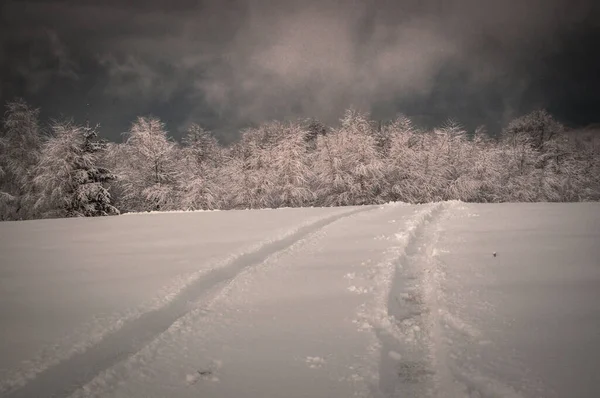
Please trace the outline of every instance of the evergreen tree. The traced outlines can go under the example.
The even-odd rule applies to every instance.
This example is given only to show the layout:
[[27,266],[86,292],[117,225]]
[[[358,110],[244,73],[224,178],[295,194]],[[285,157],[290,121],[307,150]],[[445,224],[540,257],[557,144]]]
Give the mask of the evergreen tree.
[[37,199],[34,206],[36,213],[43,217],[87,217],[112,215],[120,213],[111,203],[111,197],[105,184],[116,177],[108,169],[98,166],[99,153],[105,148],[105,143],[97,139],[97,131],[88,126],[82,127],[69,122],[55,122],[52,127],[53,135],[43,145],[39,161],[35,168],[33,181],[36,188],[36,195]]

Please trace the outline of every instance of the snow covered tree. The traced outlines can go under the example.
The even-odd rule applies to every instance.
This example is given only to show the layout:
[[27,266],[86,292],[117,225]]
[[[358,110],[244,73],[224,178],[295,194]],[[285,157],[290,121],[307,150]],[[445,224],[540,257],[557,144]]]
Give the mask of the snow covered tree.
[[30,198],[31,188],[31,172],[38,159],[42,142],[42,133],[38,122],[39,110],[32,108],[21,98],[7,103],[5,116],[3,122],[3,128],[0,134],[0,219],[25,219],[31,217],[30,211],[32,204]]
[[427,154],[424,141],[426,137],[424,133],[417,130],[410,119],[403,115],[399,115],[395,120],[382,127],[389,139],[389,149],[386,160],[385,179],[386,184],[384,197],[386,201],[400,201],[412,203],[422,202],[427,195],[430,187],[428,178],[424,171]]
[[314,164],[319,182],[317,193],[319,204],[329,206],[373,204],[383,201],[381,196],[383,184],[383,164],[379,155],[375,138],[373,132],[373,125],[367,115],[348,109],[341,121],[341,127],[324,136],[319,137],[316,159]]
[[556,141],[557,147],[556,157],[552,161],[552,165],[556,167],[555,174],[554,188],[559,201],[600,200],[600,137],[597,130],[583,129],[584,130],[566,132]]
[[436,149],[435,157],[440,164],[439,169],[439,177],[441,181],[441,200],[454,200],[472,201],[477,194],[478,184],[469,177],[469,172],[473,163],[473,143],[467,140],[467,131],[457,122],[450,119],[440,128],[434,130],[437,137],[439,145]]
[[[390,200],[417,203],[455,199],[471,202],[600,200],[600,143],[596,136],[569,133],[545,111],[536,111],[512,121],[495,141],[480,128],[471,136],[457,123],[452,121],[426,132],[418,129],[403,115],[389,123],[374,123],[367,114],[351,109],[344,113],[339,128],[329,128],[312,118],[294,123],[272,121],[242,131],[240,141],[227,148],[220,147],[215,137],[197,125],[191,125],[180,146],[168,139],[164,124],[155,118],[137,118],[123,144],[97,142],[95,130],[68,123],[54,123],[53,136],[44,141],[37,121],[38,113],[20,100],[9,103],[0,136],[0,219],[22,219],[36,214],[46,216],[76,216],[110,214],[116,212],[115,206],[127,211],[193,209],[288,207],[374,204]],[[108,170],[116,171],[116,180]]]
[[299,124],[289,123],[278,126],[282,132],[280,140],[270,150],[271,166],[268,170],[269,180],[269,205],[276,208],[281,207],[298,207],[312,204],[315,198],[315,194],[311,189],[311,184],[314,178],[308,163],[309,159],[307,137],[310,133]]
[[466,131],[457,123],[450,120],[440,127],[427,132],[419,131],[406,116],[401,115],[396,120],[381,128],[389,138],[389,153],[386,163],[386,200],[403,201],[411,203],[419,203],[443,200],[458,199],[466,201],[474,201],[479,191],[479,183],[470,173],[477,154],[475,144],[467,139]]
[[254,128],[249,128],[243,131],[241,140],[229,149],[227,159],[224,166],[220,170],[222,179],[227,187],[227,199],[228,207],[239,208],[262,208],[266,207],[275,208],[284,206],[297,207],[312,203],[315,197],[311,189],[314,179],[309,166],[309,153],[310,141],[307,137],[309,133],[303,122],[296,123],[268,122]]
[[115,178],[110,171],[98,165],[99,154],[104,148],[104,143],[98,140],[96,129],[78,126],[70,122],[55,122],[52,127],[53,134],[43,145],[39,160],[34,170],[33,184],[36,189],[36,201],[34,205],[34,212],[42,217],[84,217],[114,215],[120,213],[111,203],[111,197],[105,184]]
[[219,180],[223,182],[222,198],[223,208],[228,209],[238,209],[251,207],[255,201],[251,187],[252,173],[249,162],[252,153],[251,149],[240,142],[236,142],[224,151],[224,161],[220,171]]
[[400,200],[412,203],[423,203],[442,200],[445,183],[445,174],[447,170],[447,165],[444,157],[446,152],[439,137],[433,131],[421,131],[413,135],[406,143],[405,147],[399,146],[397,142],[393,144],[392,156],[394,156],[396,169],[399,173],[400,179],[396,181],[393,192],[400,196]]
[[469,156],[468,167],[465,178],[468,178],[474,186],[474,191],[467,201],[474,202],[499,202],[503,201],[503,187],[501,182],[501,178],[503,165],[501,161],[501,152],[498,146],[489,136],[485,131],[485,128],[480,126],[476,130],[469,144]]
[[126,155],[125,152],[124,143],[105,142],[105,149],[99,153],[98,163],[100,166],[113,171],[115,178],[107,183],[107,186],[111,195],[111,203],[123,213],[127,212],[127,203],[124,199],[124,190],[122,182],[119,177],[118,172],[119,168],[124,164]]
[[328,127],[318,120],[316,119],[308,119],[304,121],[305,131],[306,129],[305,140],[308,145],[308,149],[312,150],[316,149],[316,145],[318,137],[326,135],[329,131]]
[[[13,206],[16,198],[10,192],[10,188],[6,186],[8,185],[5,179],[7,175],[6,166],[1,163],[0,164],[0,220],[7,220],[11,219],[15,209]],[[0,137],[0,159],[6,159],[7,146],[6,141],[4,137]]]
[[229,158],[223,172],[230,183],[229,188],[228,201],[233,208],[262,208],[271,206],[270,197],[275,182],[273,176],[273,149],[280,142],[283,132],[281,122],[268,122],[254,128],[248,128],[243,131],[240,141],[229,150]]
[[221,206],[222,188],[218,179],[219,167],[223,161],[223,153],[217,141],[212,134],[196,124],[192,124],[188,129],[187,133],[183,140],[183,146],[182,150],[183,158],[180,164],[183,168],[180,175],[181,205],[182,209],[214,209]]
[[548,144],[559,135],[564,132],[564,126],[558,122],[545,110],[536,110],[514,120],[512,120],[503,132],[504,139],[513,140],[519,140],[531,145],[534,150],[544,152],[547,148]]
[[176,144],[169,139],[165,130],[165,126],[159,119],[150,117],[139,117],[128,133],[126,142],[119,148],[121,152],[116,170],[122,195],[121,199],[127,211],[177,210],[178,196],[177,186],[179,174],[177,164],[178,153]]
[[555,191],[558,183],[556,174],[558,167],[555,161],[559,155],[558,141],[564,132],[564,126],[558,122],[544,110],[537,110],[514,120],[503,130],[501,138],[505,153],[504,157],[507,164],[505,182],[509,192],[509,201],[557,201],[558,197]]

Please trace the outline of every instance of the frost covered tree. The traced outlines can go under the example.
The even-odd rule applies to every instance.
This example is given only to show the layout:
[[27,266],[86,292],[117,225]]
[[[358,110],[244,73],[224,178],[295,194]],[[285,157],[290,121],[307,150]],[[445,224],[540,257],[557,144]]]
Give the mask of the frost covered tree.
[[430,185],[425,166],[427,161],[427,148],[425,144],[426,135],[417,129],[409,118],[400,114],[395,120],[384,126],[383,130],[389,138],[389,150],[386,158],[385,173],[385,180],[386,184],[384,197],[386,201],[400,201],[412,203],[418,203],[424,200],[423,198],[429,195]]
[[446,161],[448,151],[443,142],[435,131],[422,131],[415,135],[408,143],[408,147],[404,151],[404,159],[396,159],[404,173],[404,195],[409,195],[404,200],[413,203],[423,203],[443,200],[444,192],[444,188],[446,185],[449,169]]
[[349,109],[341,120],[341,126],[325,136],[319,137],[317,152],[314,165],[318,180],[317,196],[319,197],[319,204],[329,206],[357,205],[378,203],[382,201],[383,175],[384,177],[383,165],[378,151],[372,123],[366,114]]
[[220,172],[220,180],[224,182],[221,201],[224,209],[239,209],[251,207],[257,202],[253,194],[252,183],[251,185],[253,171],[251,170],[249,161],[253,151],[248,146],[244,145],[240,142],[236,142],[224,151],[223,159],[224,159]]
[[127,212],[127,204],[124,200],[124,194],[123,185],[118,175],[118,171],[119,169],[125,161],[125,156],[124,143],[105,142],[105,150],[100,152],[98,162],[100,166],[105,168],[114,172],[115,178],[107,183],[112,200],[111,202],[115,207],[119,209],[121,213]]
[[114,215],[120,213],[111,203],[111,196],[105,184],[116,177],[108,169],[98,166],[99,154],[105,147],[104,142],[97,139],[97,133],[96,129],[76,125],[71,122],[55,122],[52,126],[52,136],[44,142],[38,162],[33,171],[33,181],[36,199],[33,209],[40,217],[84,217]]
[[468,200],[471,202],[502,202],[504,196],[501,178],[503,167],[500,148],[489,136],[486,132],[484,127],[480,126],[476,130],[469,144],[470,157],[468,163],[469,166],[466,172],[466,176],[475,187],[475,191]]
[[551,164],[556,167],[554,187],[558,200],[565,201],[600,200],[600,137],[598,130],[582,129],[584,130],[572,131],[564,134],[556,141],[557,147],[556,156]]
[[[409,118],[401,116],[381,129],[389,136],[390,143],[389,155],[386,161],[386,179],[388,186],[385,196],[386,200],[403,201],[411,203],[421,203],[442,200],[459,199],[465,201],[476,201],[483,196],[482,190],[487,188],[484,182],[487,178],[487,172],[494,169],[493,156],[487,151],[491,146],[491,142],[485,139],[483,131],[477,132],[472,140],[468,139],[466,130],[457,122],[450,120],[440,127],[429,131],[421,131],[414,126]],[[487,194],[485,201],[490,200],[491,194]]]
[[266,122],[254,128],[248,128],[243,131],[239,142],[231,148],[226,165],[222,172],[229,182],[228,187],[228,201],[231,208],[263,208],[272,206],[270,201],[274,183],[273,174],[273,163],[274,147],[280,142],[283,132],[280,122]]
[[323,123],[316,119],[312,118],[313,119],[306,119],[302,125],[306,129],[305,139],[308,149],[312,150],[316,149],[316,144],[319,136],[325,136],[329,132],[329,128]]
[[175,210],[179,199],[177,190],[179,173],[177,165],[178,155],[178,149],[175,143],[168,138],[165,126],[159,119],[151,117],[139,117],[129,130],[125,143],[120,148],[116,170],[122,195],[121,201],[127,211]]
[[[458,123],[451,121],[431,130],[421,131],[404,115],[387,124],[373,122],[368,115],[352,109],[345,112],[339,127],[330,128],[313,119],[291,123],[272,121],[242,131],[240,140],[230,147],[222,148],[211,134],[197,125],[190,126],[180,146],[169,139],[163,123],[154,118],[137,118],[123,144],[106,143],[106,150],[86,151],[96,139],[91,130],[68,123],[54,124],[52,137],[45,142],[40,133],[36,112],[20,100],[9,104],[0,138],[0,209],[2,219],[30,218],[31,199],[38,199],[34,209],[45,216],[108,214],[109,205],[128,210],[214,209],[350,205],[373,204],[391,200],[418,203],[456,199],[471,202],[600,200],[600,144],[597,135],[568,132],[545,111],[537,111],[510,122],[496,141],[481,129],[470,135]],[[92,201],[94,187],[109,188],[112,196],[99,194],[110,201]],[[114,170],[119,178],[114,180],[100,170]]]
[[517,140],[529,144],[536,151],[543,151],[552,149],[548,145],[554,139],[564,132],[564,126],[553,118],[547,111],[542,109],[531,112],[510,122],[508,126],[504,129],[503,134],[504,138],[508,140]]
[[288,123],[277,126],[281,129],[280,139],[268,150],[271,152],[269,157],[271,166],[268,170],[269,185],[268,198],[270,207],[298,207],[312,204],[316,197],[311,187],[314,177],[308,163],[309,159],[308,148],[311,142],[306,138],[311,132],[306,130],[299,123]]
[[433,147],[435,150],[434,156],[438,165],[436,172],[440,182],[440,199],[445,200],[450,200],[454,199],[466,201],[472,201],[477,194],[478,185],[469,176],[469,172],[473,162],[473,143],[467,140],[467,131],[457,122],[450,119],[440,128],[434,130],[437,140],[438,145]]
[[[10,188],[5,185],[9,185],[5,182],[6,174],[7,174],[6,165],[2,164],[3,162],[0,165],[0,220],[5,220],[10,218],[12,211],[11,206],[15,200],[14,196],[10,194]],[[0,159],[6,159],[7,145],[6,141],[7,141],[4,137],[0,137]]]
[[504,148],[504,160],[507,165],[504,179],[508,192],[508,201],[554,201],[559,200],[556,190],[559,183],[556,173],[559,167],[555,162],[560,151],[558,143],[564,132],[564,126],[558,122],[544,110],[537,110],[514,120],[502,131],[501,142]]
[[31,175],[32,169],[37,162],[42,142],[42,134],[38,119],[40,110],[30,107],[22,98],[7,103],[2,128],[0,132],[0,219],[25,219],[31,217],[30,209],[32,205],[31,198]]
[[196,124],[192,124],[188,129],[183,141],[182,153],[183,157],[180,163],[182,167],[180,174],[181,206],[184,209],[213,209],[221,207],[222,187],[218,178],[220,165],[223,161],[223,153],[216,139],[212,134]]
[[230,148],[225,165],[221,169],[221,174],[227,188],[227,200],[230,208],[297,207],[313,203],[315,196],[311,188],[314,178],[309,165],[310,158],[308,154],[311,143],[307,137],[310,133],[302,122],[296,123],[288,122],[275,122],[262,123],[257,127],[244,130],[240,141]]

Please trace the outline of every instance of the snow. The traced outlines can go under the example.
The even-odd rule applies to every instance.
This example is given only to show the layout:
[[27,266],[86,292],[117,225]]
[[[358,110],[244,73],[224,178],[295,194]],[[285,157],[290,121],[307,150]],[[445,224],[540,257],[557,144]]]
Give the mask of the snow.
[[0,223],[0,318],[4,326],[0,330],[0,341],[10,344],[0,344],[0,392],[14,384],[19,385],[50,366],[97,343],[109,333],[120,329],[124,323],[167,304],[190,282],[204,275],[211,269],[228,263],[237,255],[253,251],[272,240],[293,233],[298,227],[329,215],[347,211],[343,209],[315,209],[308,214],[304,211],[291,209],[266,217],[259,211],[160,215],[132,217],[48,220]]
[[449,355],[447,364],[464,385],[475,390],[479,389],[482,396],[496,396],[587,397],[600,396],[600,388],[595,380],[600,366],[600,233],[600,206],[594,202],[576,205],[538,204],[469,205],[457,210],[444,225],[445,230],[438,244],[440,251],[436,256],[439,267],[445,274],[441,323],[446,327],[444,335],[454,344],[445,348]]
[[0,223],[0,395],[10,397],[44,396],[97,397],[201,396],[294,397],[600,397],[596,376],[600,361],[600,205],[596,203],[562,204],[471,204],[448,202],[422,205],[389,204],[359,207],[141,214],[131,217],[55,220]]

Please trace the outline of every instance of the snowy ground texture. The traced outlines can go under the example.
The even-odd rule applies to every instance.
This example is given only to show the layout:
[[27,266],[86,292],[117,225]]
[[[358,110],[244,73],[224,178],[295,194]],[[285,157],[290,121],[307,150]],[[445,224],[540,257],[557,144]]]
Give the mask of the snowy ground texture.
[[359,207],[153,214],[105,218],[7,222],[0,225],[0,397],[402,397],[600,397],[600,204],[502,204],[478,205],[450,202],[415,206],[402,204]]

